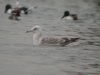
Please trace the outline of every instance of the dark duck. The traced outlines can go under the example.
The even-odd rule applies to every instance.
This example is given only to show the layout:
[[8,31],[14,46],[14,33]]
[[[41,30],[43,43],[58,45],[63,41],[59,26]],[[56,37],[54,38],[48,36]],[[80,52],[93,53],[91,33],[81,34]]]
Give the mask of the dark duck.
[[67,10],[66,10],[61,18],[61,19],[72,20],[78,20],[78,18],[77,14],[69,14],[71,13]]

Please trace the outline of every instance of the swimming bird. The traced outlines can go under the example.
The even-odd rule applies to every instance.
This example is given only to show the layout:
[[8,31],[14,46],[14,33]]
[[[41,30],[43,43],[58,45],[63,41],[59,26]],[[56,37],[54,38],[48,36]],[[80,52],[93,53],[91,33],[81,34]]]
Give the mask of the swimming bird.
[[3,12],[7,13],[11,13],[12,11],[12,5],[10,4],[6,4],[5,7],[5,11]]
[[78,18],[77,14],[69,14],[71,13],[67,10],[66,10],[61,18],[61,19],[72,20],[78,20]]
[[[34,7],[30,6],[32,7],[21,6],[19,2],[20,1],[16,2],[15,7],[13,7],[13,9],[11,4],[7,4],[6,3],[4,12],[8,14],[12,14],[13,12],[18,14],[19,14],[19,17],[21,13],[22,15],[24,12],[25,15],[29,14],[33,12]],[[18,12],[19,12],[20,13],[18,13]]]
[[14,7],[13,9],[11,4],[6,4],[5,7],[5,11],[4,12],[8,14],[9,14],[9,19],[12,20],[19,20],[18,17],[20,17],[22,13],[27,14],[32,12],[33,11],[33,7],[29,7],[29,8],[24,6],[22,7],[18,6],[19,4],[19,2],[17,2],[16,5],[15,9]]
[[27,14],[32,12],[32,8],[22,7],[19,8],[15,8],[12,10],[11,11],[9,18],[9,19],[14,20],[20,21],[18,20],[21,20],[17,18],[20,17],[23,11],[25,15],[26,14],[27,16]]
[[47,44],[50,45],[56,45],[65,46],[73,42],[75,42],[80,38],[73,38],[61,37],[62,38],[58,37],[43,37],[42,32],[42,28],[41,27],[36,25],[37,26],[34,26],[29,30],[26,31],[26,33],[32,32],[33,34],[33,45],[44,45],[42,44],[47,45]]
[[16,7],[14,8],[13,9],[11,4],[6,4],[5,7],[5,13],[12,14],[13,13],[17,13],[21,11],[21,9]]
[[18,0],[15,5],[16,6],[12,8],[12,5],[10,4],[6,4],[5,7],[5,13],[6,13],[10,14],[14,12],[15,13],[16,12],[17,14],[17,11],[22,11],[21,8],[20,2]]
[[14,8],[10,14],[9,19],[11,20],[15,20],[19,21],[20,19],[19,18],[21,15],[21,10],[18,8]]

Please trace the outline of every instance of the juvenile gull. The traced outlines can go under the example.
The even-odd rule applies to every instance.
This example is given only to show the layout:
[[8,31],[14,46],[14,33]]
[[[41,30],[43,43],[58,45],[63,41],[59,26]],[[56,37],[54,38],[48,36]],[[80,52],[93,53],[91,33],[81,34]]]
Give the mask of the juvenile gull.
[[33,45],[42,45],[40,44],[44,45],[43,44],[47,45],[48,44],[53,45],[57,45],[64,46],[73,42],[75,42],[80,38],[73,38],[61,37],[63,38],[56,37],[58,38],[54,37],[43,37],[42,34],[42,28],[39,26],[32,26],[34,27],[29,30],[25,32],[27,33],[32,32],[33,34]]

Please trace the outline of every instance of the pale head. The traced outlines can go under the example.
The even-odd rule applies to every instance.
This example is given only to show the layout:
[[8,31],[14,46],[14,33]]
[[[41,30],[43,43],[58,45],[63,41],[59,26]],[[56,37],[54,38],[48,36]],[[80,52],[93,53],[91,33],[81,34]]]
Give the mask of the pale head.
[[30,32],[37,33],[42,31],[41,27],[37,25],[35,26],[33,26],[30,30],[26,31],[27,33]]
[[41,38],[42,40],[41,35],[41,27],[36,25],[37,26],[34,26],[29,30],[25,32],[29,33],[27,32],[32,32],[33,34],[33,45],[40,45],[41,43]]
[[41,32],[41,27],[36,25],[37,26],[35,26],[31,29],[33,33],[37,33]]

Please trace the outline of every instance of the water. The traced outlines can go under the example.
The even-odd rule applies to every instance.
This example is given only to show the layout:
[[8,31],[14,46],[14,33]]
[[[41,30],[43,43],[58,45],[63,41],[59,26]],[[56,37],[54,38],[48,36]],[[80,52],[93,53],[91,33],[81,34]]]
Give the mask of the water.
[[[33,13],[28,15],[22,15],[21,20],[22,21],[13,21],[8,19],[8,15],[3,13],[5,4],[10,2],[13,6],[15,2],[14,0],[2,0],[0,1],[1,5],[0,20],[0,75],[100,75],[100,22],[99,20],[100,12],[96,9],[94,4],[92,3],[86,2],[82,0],[27,0],[20,0],[22,4],[23,5],[27,4],[28,6],[30,5],[37,6],[37,9],[34,9]],[[78,42],[70,44],[65,47],[53,46],[33,46],[32,43],[32,34],[26,34],[25,31],[29,29],[35,25],[39,25],[43,27],[44,29],[43,34],[46,36],[58,36],[60,37],[65,36],[70,38],[71,37],[78,37],[82,38]],[[77,21],[70,21],[62,20],[60,19],[63,14],[64,10],[70,10],[72,14],[73,13],[77,13],[79,16],[79,20]]]

